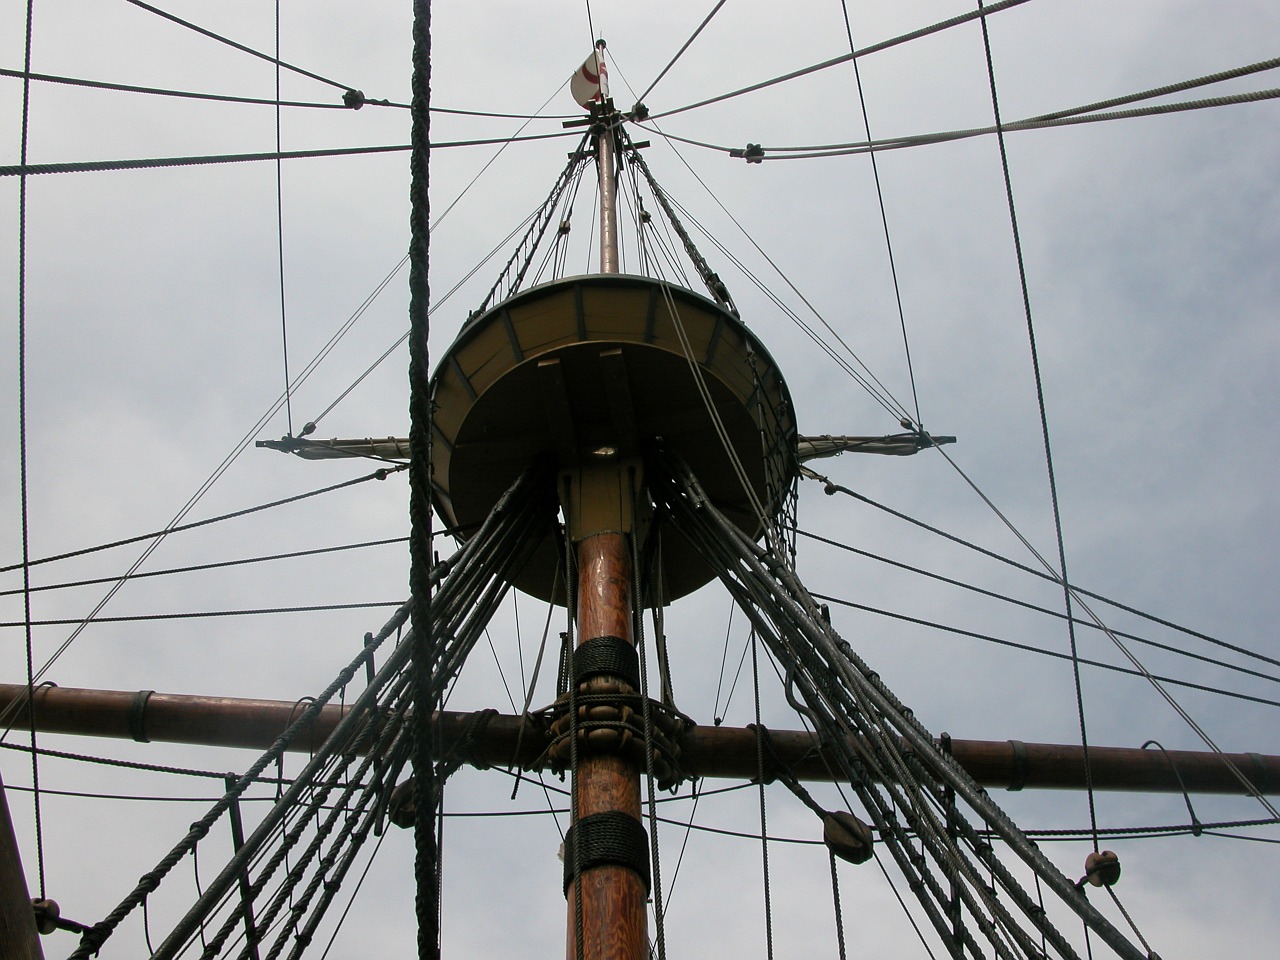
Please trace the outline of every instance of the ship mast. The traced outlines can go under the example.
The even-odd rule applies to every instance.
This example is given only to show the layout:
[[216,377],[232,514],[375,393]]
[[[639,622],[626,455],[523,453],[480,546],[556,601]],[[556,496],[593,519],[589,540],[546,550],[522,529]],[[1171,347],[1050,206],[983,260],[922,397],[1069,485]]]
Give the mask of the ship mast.
[[[573,750],[572,820],[564,848],[568,906],[567,956],[572,960],[641,960],[647,953],[646,918],[647,879],[637,867],[648,859],[647,837],[640,820],[640,771],[634,762],[620,754],[602,753],[580,758]],[[627,678],[610,671],[582,679],[578,668],[589,659],[623,663],[634,659],[633,606],[640,599],[632,595],[632,539],[636,534],[634,503],[638,495],[639,463],[631,449],[622,457],[623,436],[615,434],[586,450],[579,448],[561,459],[559,490],[568,540],[576,551],[577,571],[575,675],[571,680],[571,726],[584,711],[577,704],[577,696],[606,695],[627,686]],[[600,264],[603,275],[619,273],[615,179],[617,112],[608,98],[592,105],[593,131],[600,196]]]

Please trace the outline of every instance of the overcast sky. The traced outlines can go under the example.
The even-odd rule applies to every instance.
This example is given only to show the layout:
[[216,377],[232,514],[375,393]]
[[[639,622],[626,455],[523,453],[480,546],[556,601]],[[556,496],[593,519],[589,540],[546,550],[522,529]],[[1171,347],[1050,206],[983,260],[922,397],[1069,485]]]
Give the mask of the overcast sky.
[[[1271,437],[1280,355],[1280,133],[1274,100],[1247,105],[1008,134],[1009,161],[1041,364],[1070,576],[1079,585],[1246,649],[1277,657],[1277,457]],[[25,265],[28,518],[33,559],[159,529],[172,519],[284,388],[274,163],[29,177]],[[710,234],[812,323],[800,293],[902,403],[915,409],[874,181],[866,155],[746,164],[723,151],[666,141],[663,133],[722,147],[820,145],[865,139],[850,65],[664,119],[659,114],[848,52],[840,4],[733,0],[646,98],[657,128],[636,132],[656,177]],[[958,436],[952,459],[1044,555],[1057,555],[1039,418],[997,141],[985,137],[881,153],[879,170],[922,418],[930,432]],[[1272,2],[1031,2],[991,18],[991,41],[1003,118],[1022,119],[1274,58],[1280,12]],[[435,106],[522,115],[575,113],[564,83],[599,35],[607,39],[614,97],[625,108],[651,83],[714,4],[593,2],[527,3],[435,4],[432,71]],[[48,672],[59,685],[293,699],[320,691],[388,610],[92,624]],[[282,179],[285,312],[290,370],[295,376],[401,260],[407,247],[407,153],[286,161]],[[1079,741],[1068,664],[851,608],[833,608],[834,624],[932,730],[962,738]],[[1271,957],[1280,932],[1274,845],[1207,837],[1119,842],[1125,905],[1161,956]],[[556,831],[548,815],[450,822],[446,843],[445,952],[453,956],[556,955],[564,932]],[[42,74],[271,99],[275,68],[126,3],[35,3],[31,69]],[[507,248],[448,300],[443,297],[544,199],[574,140],[514,143],[466,190],[497,146],[438,148],[431,158],[433,220],[431,255],[433,353],[442,352],[493,281]],[[30,163],[268,152],[276,148],[274,109],[32,83]],[[90,923],[104,916],[202,813],[202,805],[47,796],[43,806],[47,889],[68,917]],[[405,599],[407,552],[396,545],[332,556],[130,582],[102,612],[111,617]],[[990,125],[993,111],[977,23],[864,58],[859,70],[875,139]],[[407,535],[404,475],[165,540],[144,571]],[[1069,643],[1062,622],[802,539],[798,570],[812,591],[1061,653]],[[374,98],[409,100],[409,4],[283,3],[281,58]],[[668,901],[671,950],[763,956],[758,844],[694,832]],[[894,433],[898,425],[698,232],[696,241],[790,381],[802,433]],[[798,512],[801,529],[1056,610],[1061,592],[858,502],[804,483]],[[944,458],[841,457],[816,466],[858,493],[1024,563],[1035,562]],[[746,632],[714,585],[667,612],[678,706],[704,724],[718,711],[733,725],[753,718],[746,676],[724,706]],[[0,182],[3,320],[3,566],[21,561],[18,410],[18,179]],[[412,955],[411,836],[389,834],[332,957]],[[1092,744],[1203,749],[1201,740],[1142,681],[1086,669],[1083,693]],[[401,271],[291,401],[294,431],[318,416],[407,329],[406,275]],[[777,955],[834,954],[826,858],[821,848],[772,844]],[[309,463],[249,448],[190,515],[210,517],[370,472],[372,463]],[[852,949],[892,958],[925,955],[878,870],[848,867],[840,874]],[[359,111],[289,108],[281,119],[284,150],[407,144],[408,111],[370,106]],[[405,435],[407,357],[399,350],[319,422],[317,437]],[[1174,686],[1169,688],[1224,750],[1280,753],[1275,707]],[[47,759],[39,769],[45,788],[131,795],[213,797],[216,786]],[[849,5],[854,41],[865,46],[972,9],[958,0]],[[275,46],[273,4],[165,2],[164,8],[259,51]],[[42,746],[214,770],[244,769],[246,753],[46,737]],[[546,810],[545,797],[526,785],[512,804],[507,777],[463,771],[448,796],[452,811]],[[524,597],[490,631],[509,683],[535,654],[546,609]],[[1135,646],[1151,671],[1264,699],[1280,700],[1273,682]],[[1026,792],[996,796],[1028,829],[1087,826],[1083,796]],[[1182,797],[1099,796],[1104,827],[1186,823]],[[35,585],[122,574],[141,552],[138,544],[32,569]],[[450,706],[511,708],[489,650],[480,646]],[[435,115],[435,143],[510,137],[522,121]],[[34,620],[84,618],[107,586],[33,593]],[[0,76],[0,165],[20,158],[22,81]],[[1100,605],[1109,626],[1216,659],[1224,650]],[[752,791],[699,803],[698,823],[757,831]],[[781,788],[770,788],[770,833],[814,840],[819,824]],[[0,15],[0,67],[22,69],[23,9],[11,2]],[[190,866],[152,900],[153,935],[194,895]],[[581,191],[568,273],[590,272],[591,190]],[[1263,817],[1256,801],[1194,797],[1201,821]],[[10,792],[27,872],[37,885],[30,794]],[[338,104],[343,90],[285,72],[284,99]],[[5,626],[5,681],[24,682],[23,630]],[[1276,87],[1274,71],[1157,102]],[[144,932],[134,916],[102,956],[141,956]],[[74,628],[35,626],[34,661],[42,665]],[[1065,874],[1079,876],[1089,844],[1045,844]],[[1081,631],[1081,655],[1114,663],[1122,657],[1097,631]],[[0,756],[6,784],[31,785],[25,754]],[[685,831],[664,828],[664,879],[671,877]],[[225,830],[201,849],[202,876],[231,848]],[[764,722],[797,727],[769,689]],[[21,596],[0,596],[4,623],[22,619]],[[254,436],[279,437],[290,428],[283,412]],[[561,133],[560,119],[539,119],[524,134]],[[71,951],[73,937],[45,940],[50,957]],[[1228,654],[1230,661],[1275,675],[1275,666]],[[688,819],[691,803],[675,800],[667,815]]]

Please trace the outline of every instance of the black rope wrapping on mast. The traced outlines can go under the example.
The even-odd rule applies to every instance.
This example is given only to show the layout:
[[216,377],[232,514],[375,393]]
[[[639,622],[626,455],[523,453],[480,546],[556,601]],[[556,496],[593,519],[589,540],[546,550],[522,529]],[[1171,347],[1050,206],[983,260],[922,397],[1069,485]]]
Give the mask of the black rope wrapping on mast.
[[409,356],[410,399],[410,573],[412,636],[412,694],[415,705],[412,729],[415,817],[414,827],[418,960],[433,960],[440,956],[439,901],[439,855],[435,835],[436,790],[435,760],[438,753],[432,740],[430,719],[436,703],[430,684],[435,671],[435,639],[430,628],[432,617],[429,575],[431,564],[431,419],[429,336],[429,258],[430,54],[430,5],[428,0],[414,0],[411,106],[409,301],[410,321]]

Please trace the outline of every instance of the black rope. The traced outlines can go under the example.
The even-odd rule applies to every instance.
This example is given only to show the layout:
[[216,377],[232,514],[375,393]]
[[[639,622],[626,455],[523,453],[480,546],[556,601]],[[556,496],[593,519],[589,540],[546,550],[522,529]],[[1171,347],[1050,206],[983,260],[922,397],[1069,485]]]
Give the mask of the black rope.
[[[981,17],[983,44],[1000,157],[1029,344],[1050,494],[1058,554],[1058,566],[1063,592],[1081,743],[1090,821],[1096,832],[1097,818],[1077,639],[1074,625],[1073,600],[1067,568],[1065,544],[1050,438],[1043,383],[1038,354],[1026,271],[1007,152],[1000,113],[990,40],[986,19]],[[976,0],[979,14],[984,10],[983,0]],[[1095,836],[1094,849],[1099,849]]]
[[216,41],[287,70],[345,91],[355,89],[350,86],[282,61],[274,57],[256,50],[183,19],[140,0],[126,0],[131,4]]
[[281,95],[281,63],[279,59],[281,38],[280,0],[275,1],[275,98],[277,102],[275,107],[276,201],[278,272],[284,390],[288,435],[293,434],[287,327],[283,213],[283,179],[281,106],[279,102]]
[[[37,751],[41,756],[140,771],[190,777],[223,780],[225,776],[225,772],[168,766],[93,755],[81,754],[42,747]],[[270,777],[256,777],[253,782],[272,785],[291,784],[292,780]],[[19,744],[0,743],[0,749],[14,750],[28,752],[32,748]]]
[[[352,156],[412,151],[411,144],[378,146],[287,151],[281,153],[271,152],[179,157],[12,165],[0,166],[0,177],[27,175],[94,172],[210,165],[283,159],[296,159]],[[457,148],[556,139],[579,135],[574,131],[511,137],[489,138],[441,142],[431,144],[432,149]]]
[[[1071,660],[1070,654],[1041,648],[980,633],[941,623],[858,603],[834,596],[817,593],[811,595],[816,599],[961,636],[968,637],[1056,659]],[[1268,706],[1280,707],[1280,701],[1273,700],[1175,678],[1152,674],[1152,678],[1162,682]],[[1148,675],[1139,670],[1080,657],[1080,664],[1130,676],[1143,677]]]
[[[119,925],[159,884],[178,862],[193,849],[231,804],[287,747],[292,739],[314,722],[322,708],[341,688],[346,686],[362,664],[397,627],[406,614],[402,611],[379,632],[375,642],[364,648],[358,656],[343,668],[332,682],[255,763],[237,781],[235,788],[192,825],[182,840],[160,860],[156,867],[144,876],[130,894],[101,921],[82,937],[80,945],[72,954],[73,960],[85,960],[96,953]],[[371,702],[378,688],[370,684],[361,696],[361,702]],[[302,785],[296,781],[285,795],[291,804]],[[342,721],[354,727],[358,717],[354,710]],[[213,894],[216,888],[216,880],[205,895]],[[397,661],[394,653],[384,670]],[[314,760],[308,769],[320,766]]]
[[440,867],[435,814],[439,800],[434,766],[439,753],[430,721],[441,691],[432,688],[438,667],[437,639],[432,635],[433,599],[429,576],[431,565],[432,492],[431,487],[432,456],[429,337],[430,183],[431,13],[429,0],[414,0],[411,110],[409,315],[410,441],[412,468],[410,474],[410,581],[412,600],[413,643],[411,666],[413,698],[416,706],[412,727],[412,762],[414,777],[415,906],[418,960],[437,960],[440,955]]
[[[875,150],[869,150],[869,157],[876,190],[887,254],[900,324],[915,413],[915,425],[917,429],[923,429],[919,400],[912,361],[899,280],[887,216],[882,185]],[[868,143],[872,140],[868,110],[853,37],[846,0],[841,0],[841,4],[846,34],[852,58],[852,64],[864,128]]]
[[[963,877],[960,893],[966,910],[1000,957],[1012,957],[1010,947],[1034,956],[1035,942],[1003,903],[1004,898],[1064,956],[1074,956],[1069,943],[963,817],[956,818],[961,843],[949,840],[935,805],[940,790],[949,784],[1030,869],[1041,875],[1066,905],[1098,932],[1119,955],[1134,960],[1141,956],[1050,862],[1031,846],[1025,835],[952,759],[939,751],[927,730],[824,619],[815,601],[780,556],[751,542],[713,504],[685,465],[670,455],[650,477],[659,503],[677,517],[695,549],[718,570],[767,645],[784,664],[817,728],[823,731],[898,864],[906,875],[940,938],[950,944],[956,939],[939,906],[950,898],[938,875]],[[912,828],[921,841],[920,850],[908,845],[903,827]],[[972,934],[961,933],[964,947],[976,955]],[[989,889],[988,875],[998,883],[998,890]]]
[[[18,320],[18,409],[20,458],[20,481],[22,560],[20,564],[23,576],[23,616],[27,687],[27,715],[31,749],[34,817],[40,898],[46,899],[46,883],[42,827],[42,812],[34,703],[34,692],[37,679],[34,666],[30,577],[30,534],[26,417],[26,242],[27,180],[25,174],[19,180]],[[30,131],[30,81],[24,78],[22,104],[20,162],[24,167],[27,161]],[[33,25],[33,0],[28,0],[26,8],[24,42],[24,70],[29,73],[31,65]]]
[[914,40],[919,39],[976,19],[986,17],[1006,9],[1020,5],[1028,0],[1003,0],[989,6],[984,10],[962,14],[934,24],[863,48],[855,53],[847,54],[764,81],[678,108],[653,115],[652,119],[659,119],[723,101],[794,79]]
[[769,960],[773,960],[773,921],[771,903],[770,869],[768,851],[768,836],[766,814],[766,772],[769,766],[766,762],[765,735],[760,732],[763,728],[761,722],[761,705],[758,663],[758,644],[756,631],[753,630],[750,641],[754,698],[754,713],[756,730],[758,795],[762,864],[765,927],[766,931],[766,955]]
[[569,161],[536,214],[525,235],[476,310],[476,315],[487,310],[497,291],[519,260],[522,251],[528,250],[513,280],[508,282],[508,295],[518,290],[551,221],[557,204],[587,159],[587,146],[591,136],[585,133],[578,147],[570,156]]
[[[785,303],[740,259],[703,226],[687,209],[670,197],[672,206],[680,211],[683,216],[702,231],[712,244],[821,349],[896,420],[909,416],[909,412],[891,393],[781,268],[710,188],[687,161],[677,152],[677,156],[711,198],[755,249],[827,331],[836,339],[852,359],[853,364],[828,344],[816,330]],[[854,367],[853,362],[862,368],[863,373]]]
[[[639,687],[641,695],[645,745],[645,771],[650,824],[648,836],[651,867],[653,907],[657,960],[666,960],[665,909],[661,881],[660,854],[654,768],[654,737],[653,704],[650,694],[644,627],[644,595],[642,591],[642,563],[636,535],[634,531],[627,538],[630,553],[633,631],[639,669]],[[635,469],[628,470],[629,492],[633,516],[640,516],[640,492],[637,486]],[[654,600],[655,606],[661,606],[662,598],[658,593]]]
[[[91,622],[102,623],[150,622],[158,621],[282,614],[308,612],[325,612],[339,610],[393,608],[400,606],[404,601],[370,601],[345,603],[197,611],[113,616],[96,616]],[[86,622],[86,618],[59,618],[52,619],[21,621],[0,621],[0,628],[14,628],[29,624],[33,626],[54,626],[79,625]]]
[[[790,526],[791,531],[805,537],[927,578],[1058,619],[1065,619],[1065,614],[1060,611],[1047,608],[969,583],[905,563]],[[1107,633],[1224,669],[1230,670],[1272,682],[1280,683],[1280,677],[1189,651],[1123,631],[1106,628]],[[1095,630],[1105,629],[1091,621],[1077,619],[1077,624]]]
[[719,0],[716,4],[672,58],[645,90],[637,99],[637,105],[646,99],[653,90],[691,45],[724,5],[727,0]]
[[837,870],[836,857],[834,851],[829,850],[829,858],[833,906],[837,937],[839,960],[847,960],[845,934]]
[[[327,554],[407,542],[409,537],[394,537],[327,547],[265,555],[133,573],[128,576],[133,580],[204,571],[311,556]],[[32,593],[117,582],[122,575],[110,576],[38,585],[31,587]],[[0,597],[22,593],[22,589],[0,590]]]
[[1199,832],[1200,825],[1191,802],[1184,780],[1176,762],[1169,755],[1167,750],[1157,740],[1149,739],[1142,744],[1141,749],[1145,750],[1150,746],[1156,746],[1169,763],[1181,789],[1194,832]]
[[[31,566],[58,561],[189,530],[275,508],[373,480],[385,480],[388,476],[406,469],[405,464],[379,469],[369,474],[300,494],[198,521],[169,527],[165,529],[45,557],[30,561]],[[0,574],[21,568],[24,564],[11,564],[0,568]]]
[[[1259,102],[1280,97],[1280,89],[1270,88],[1196,100],[1181,101],[1138,108],[1076,115],[1077,108],[1064,109],[1056,119],[1030,119],[1003,123],[1005,133],[1057,128],[1172,114]],[[862,154],[873,150],[894,150],[939,144],[996,134],[995,126],[989,126],[906,136],[872,143],[832,144],[810,148],[782,147],[761,148],[777,152],[761,157],[767,161],[819,159]],[[741,151],[737,148],[666,136],[671,139],[679,139],[692,145],[738,156]],[[811,149],[815,152],[790,152]]]
[[[0,67],[0,76],[19,78],[27,76],[32,80],[70,86],[189,99],[249,104],[254,105],[346,110],[352,107],[345,103],[326,103],[259,98],[150,87],[37,73],[26,74],[22,71]],[[365,103],[388,106],[402,106],[398,104],[390,104],[385,101],[365,100]]]
[[[1280,90],[1264,89],[1201,99],[1177,102],[1127,110],[1108,110],[1104,108],[1163,96],[1179,91],[1277,68],[1280,62],[1278,57],[1156,88],[1152,88],[1103,101],[1058,110],[1017,121],[1003,122],[1004,132],[1037,130],[1080,125],[1122,119],[1131,119],[1251,103],[1280,97]],[[997,128],[989,126],[904,135],[882,139],[810,145],[755,145],[760,151],[747,158],[747,151],[740,147],[709,142],[665,132],[638,122],[637,127],[673,141],[739,158],[766,161],[813,159],[847,156],[947,143],[994,134]]]
[[[825,492],[829,495],[842,493],[950,541],[1039,578],[1056,583],[1057,578],[1047,573],[1006,557],[896,510],[848,488],[834,483],[830,479],[805,468],[809,474],[825,484]],[[1245,656],[1280,666],[1280,660],[1230,643],[1143,611],[1100,594],[1072,584],[1071,588],[1076,594],[1100,601],[1121,610],[1168,628],[1194,637]]]

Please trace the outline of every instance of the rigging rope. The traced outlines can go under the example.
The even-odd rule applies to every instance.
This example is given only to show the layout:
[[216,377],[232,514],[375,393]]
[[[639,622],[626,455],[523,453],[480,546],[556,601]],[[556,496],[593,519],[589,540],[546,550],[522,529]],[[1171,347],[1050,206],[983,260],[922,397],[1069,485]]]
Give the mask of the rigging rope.
[[[829,595],[813,593],[814,598],[844,606],[957,635],[964,636],[1056,659],[1071,660],[1070,654],[1027,645],[900,613],[894,612]],[[1080,664],[1131,676],[1142,677],[1201,691],[1268,706],[1280,707],[1280,701],[1260,697],[1160,675],[1150,675],[1140,670],[1080,657]]]
[[[371,474],[303,494],[190,524],[177,524],[156,532],[38,560],[32,563],[43,563],[93,552],[143,540],[151,540],[148,546],[125,574],[115,581],[113,586],[88,615],[77,622],[78,626],[56,649],[32,679],[38,681],[81,634],[142,564],[169,534],[268,509],[374,479],[381,479],[404,468],[396,467],[379,470]],[[220,473],[216,471],[205,486],[177,516],[182,516],[195,505],[200,496]],[[6,729],[0,737],[7,735],[11,720],[8,714],[0,714],[0,721],[6,722]],[[0,568],[0,573],[13,568]],[[223,465],[229,465],[229,459]]]
[[[712,504],[685,466],[670,460],[671,478],[657,471],[653,480],[658,501],[678,518],[692,545],[718,570],[768,646],[774,649],[852,783],[943,942],[977,950],[971,934],[962,928],[958,941],[942,910],[951,895],[927,865],[932,862],[947,880],[958,881],[961,900],[979,930],[1000,957],[1012,956],[1011,948],[1035,956],[1039,949],[987,883],[994,882],[1034,930],[1040,930],[1060,956],[1075,957],[1071,947],[964,817],[956,817],[957,835],[947,830],[936,805],[941,789],[949,786],[986,823],[994,827],[1013,851],[1055,891],[1059,898],[1123,957],[1140,960],[1141,955],[1102,917],[951,759],[937,750],[927,731],[824,620],[815,602],[780,558],[750,542]],[[898,817],[904,817],[921,849],[910,848]],[[847,737],[854,732],[866,739],[851,742]]]
[[[380,146],[216,155],[34,164],[24,164],[0,166],[0,177],[28,175],[95,172],[209,165],[275,160],[335,157],[407,152],[411,151],[411,144]],[[476,139],[431,143],[432,149],[443,149],[559,139],[577,135],[571,131],[524,136]]]
[[285,269],[284,252],[282,146],[281,106],[279,102],[281,95],[281,65],[279,60],[281,35],[280,0],[275,0],[275,118],[275,150],[277,154],[275,162],[277,241],[279,294],[284,390],[288,435],[293,437],[293,429],[289,367],[287,327]]
[[[149,622],[180,619],[195,619],[251,616],[306,612],[325,612],[339,610],[386,608],[399,607],[404,601],[371,601],[366,602],[338,603],[241,609],[213,610],[95,617],[93,623],[106,623]],[[55,618],[51,619],[30,620],[32,626],[80,625],[86,622],[84,618]],[[0,621],[0,628],[10,628],[23,626],[25,621]]]
[[[21,71],[8,68],[0,68],[1,76],[89,88],[191,99],[270,106],[324,109],[351,110],[367,105],[408,109],[410,104],[394,102],[383,99],[362,98],[338,103],[328,103],[261,98],[159,88]],[[576,119],[576,115],[543,115],[540,108],[536,114],[522,114],[472,110],[431,106],[430,113],[497,119],[540,120],[557,120]]]
[[[167,89],[38,73],[25,74],[21,71],[0,67],[0,76],[19,78],[26,76],[36,81],[86,88],[220,102],[289,107],[348,110],[353,108],[345,103],[327,103],[283,100]],[[394,105],[381,101],[372,100],[364,102],[378,105]]]
[[[790,528],[800,536],[819,542],[943,583],[1059,619],[1066,617],[1063,613],[949,577],[836,541],[808,531]],[[1114,635],[1178,655],[1203,662],[1218,667],[1280,684],[1280,677],[1189,651],[1123,631],[1111,630]],[[1104,630],[1101,625],[1077,619],[1077,624],[1097,630]]]
[[[407,469],[407,465],[398,464],[393,466],[382,468],[365,475],[288,497],[189,523],[169,526],[160,530],[32,560],[28,564],[33,566],[67,559],[121,546],[154,539],[279,507],[374,480],[384,480],[389,476]],[[24,565],[18,563],[0,567],[0,573],[19,569]]]
[[774,958],[773,933],[772,896],[768,850],[768,835],[766,813],[766,784],[770,778],[767,774],[765,755],[766,736],[761,720],[761,701],[759,680],[757,631],[753,629],[750,637],[756,742],[758,802],[760,829],[764,907],[764,916],[766,935],[766,955],[769,960]]
[[652,115],[651,119],[659,119],[720,102],[804,76],[917,39],[922,38],[979,18],[983,19],[998,12],[1020,5],[1028,0],[1002,0],[982,10],[965,13],[920,29],[863,48],[855,53],[840,56],[761,82],[684,106]]
[[[30,520],[29,509],[26,386],[26,342],[27,180],[25,174],[19,181],[18,292],[18,405],[20,506],[22,586],[28,722],[31,749],[34,819],[40,899],[46,899],[46,880],[42,825],[42,810],[34,706],[34,690],[38,678],[34,670],[34,646],[30,578]],[[23,87],[20,144],[20,162],[25,167],[28,155],[30,131],[30,81],[24,78]],[[29,72],[31,68],[34,0],[27,0],[25,15],[24,48],[24,71]]]
[[[802,474],[825,483],[825,492],[831,495],[838,492],[851,497],[936,535],[1038,578],[1058,583],[1056,577],[1001,555],[894,509],[832,481],[808,468],[802,468]],[[1146,612],[1073,584],[1072,589],[1076,595],[1094,599],[1149,621],[1254,659],[1280,666],[1280,660],[1219,639]]]
[[432,399],[430,395],[429,315],[430,299],[430,145],[431,11],[428,0],[413,0],[412,108],[410,210],[409,339],[410,486],[410,581],[413,631],[410,668],[415,711],[411,729],[414,813],[413,827],[415,858],[415,906],[418,960],[437,960],[440,955],[440,854],[436,834],[435,814],[440,800],[434,765],[439,754],[429,721],[444,691],[433,683],[440,666],[438,640],[433,631],[436,610],[430,581],[432,534]]
[[[1271,88],[1202,99],[1118,111],[1090,112],[1097,104],[1064,109],[1041,117],[1003,123],[1005,133],[1073,126],[1113,120],[1132,119],[1258,102],[1280,97],[1280,89]],[[995,126],[987,126],[854,142],[801,146],[757,145],[763,154],[753,157],[762,161],[800,160],[847,156],[952,142],[994,134]],[[668,140],[741,158],[747,155],[741,147],[712,143],[674,134],[636,122],[637,127]],[[1165,93],[1164,88],[1115,98],[1117,102],[1130,102]],[[1271,60],[1237,69],[1243,72],[1274,68]],[[1175,86],[1194,86],[1200,81],[1188,81]]]
[[[915,428],[923,431],[923,425],[911,354],[899,279],[888,222],[883,189],[875,150],[869,150],[869,157],[878,203],[897,310],[899,317],[904,349],[915,413]],[[868,142],[872,141],[868,109],[858,61],[854,55],[852,63],[865,134]],[[846,0],[841,0],[842,14],[851,55],[857,52],[853,37]]]
[[725,4],[726,0],[719,0],[716,4],[668,63],[640,96],[636,98],[636,103],[641,103],[652,91],[676,63]]
[[865,373],[861,373],[824,341],[818,333],[764,284],[740,259],[735,256],[692,216],[686,208],[672,199],[672,205],[692,223],[763,293],[771,300],[884,409],[897,421],[909,416],[905,406],[895,398],[787,275],[725,206],[683,156],[672,148],[676,155],[712,199],[805,306]]
[[195,32],[276,66],[345,91],[356,89],[350,86],[282,61],[277,56],[273,57],[206,29],[140,0],[126,0],[133,5]]

